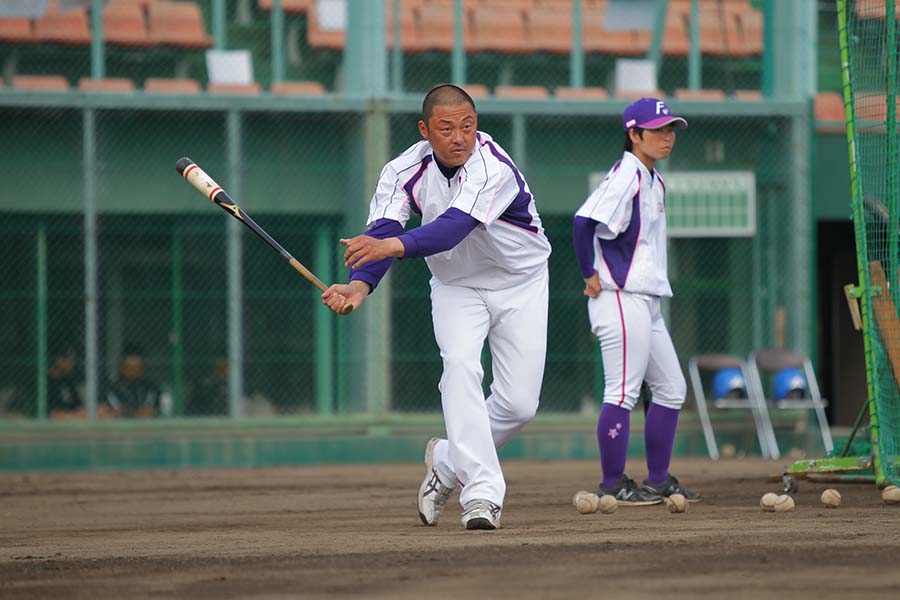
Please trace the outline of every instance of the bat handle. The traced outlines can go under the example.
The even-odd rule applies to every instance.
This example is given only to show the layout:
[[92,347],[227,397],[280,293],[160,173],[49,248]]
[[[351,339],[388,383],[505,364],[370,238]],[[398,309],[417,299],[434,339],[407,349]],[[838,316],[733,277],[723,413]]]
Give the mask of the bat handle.
[[[288,260],[292,267],[313,284],[318,289],[323,293],[327,290],[327,286],[302,264],[294,258],[292,257]],[[350,302],[346,302],[341,310],[341,314],[346,315],[351,313],[356,307]]]

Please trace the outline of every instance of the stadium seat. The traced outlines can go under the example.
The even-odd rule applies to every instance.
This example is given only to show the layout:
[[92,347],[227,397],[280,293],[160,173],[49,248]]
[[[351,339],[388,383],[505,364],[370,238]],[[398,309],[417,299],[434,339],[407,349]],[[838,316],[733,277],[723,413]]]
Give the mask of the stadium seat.
[[307,41],[310,46],[314,48],[337,50],[343,49],[346,41],[346,33],[344,29],[335,29],[321,26],[322,17],[319,13],[320,9],[317,2],[312,2],[309,6],[307,20]]
[[174,94],[195,95],[201,93],[201,88],[199,82],[193,79],[185,78],[175,78],[171,79],[165,78],[148,78],[144,83],[144,90],[149,93],[166,94]]
[[301,95],[322,95],[326,92],[324,87],[321,83],[314,81],[285,81],[281,82],[275,82],[271,84],[270,92],[274,95],[286,96]]
[[[876,19],[885,20],[886,4],[885,0],[870,0],[864,3],[857,1],[855,10],[858,18],[863,19]],[[895,20],[900,19],[900,4],[895,4]]]
[[633,90],[618,90],[614,92],[614,96],[616,99],[635,100],[641,98],[664,98],[666,94],[661,90],[655,89],[657,90],[645,90],[641,91]]
[[119,6],[126,5],[137,6],[142,9],[146,9],[149,4],[155,0],[106,0],[106,6],[115,5]]
[[528,35],[529,45],[532,51],[544,51],[558,53],[569,53],[572,47],[573,33],[571,4],[566,10],[565,5],[548,5],[538,5],[529,13],[528,28]]
[[679,100],[692,101],[725,101],[725,94],[723,90],[717,89],[698,89],[696,90],[680,88],[675,90],[674,97]]
[[170,2],[162,0],[154,0],[148,7],[149,24],[148,29],[150,43],[198,49],[212,47],[212,39],[206,34],[200,6],[193,2]]
[[763,100],[762,92],[758,90],[734,90],[733,95],[735,99],[747,101],[759,101]]
[[690,31],[689,27],[690,9],[690,4],[684,0],[672,0],[668,6],[661,49],[665,56],[674,56],[683,57],[688,55],[690,48]]
[[[401,4],[400,42],[401,48],[406,51],[411,52],[420,50],[419,34],[417,24],[419,7],[417,3],[407,0],[403,0]],[[394,36],[393,27],[394,23],[393,14],[393,0],[386,2],[386,42],[388,48],[394,48]]]
[[753,56],[762,54],[763,44],[763,16],[760,10],[756,10],[745,0],[733,0],[725,4],[726,12],[730,14],[729,44],[733,56]]
[[531,100],[538,100],[545,99],[549,96],[546,88],[539,86],[497,86],[494,91],[495,97],[502,98],[511,98]]
[[[287,13],[306,13],[311,5],[315,0],[281,0],[282,9]],[[273,0],[259,0],[258,3],[259,7],[267,11],[272,9],[273,5]]]
[[473,50],[504,53],[524,53],[530,51],[530,44],[526,35],[524,10],[517,8],[492,5],[481,5],[470,13],[471,17],[473,33]]
[[843,133],[846,131],[845,122],[845,108],[842,96],[836,92],[820,92],[816,94],[814,102],[814,113],[816,121],[816,131],[820,133]]
[[37,41],[33,32],[31,19],[25,18],[0,18],[0,42],[19,43],[27,43]]
[[[452,25],[454,16],[454,7],[452,3],[440,2],[425,2],[419,10],[419,47],[423,50],[433,50],[449,52],[453,49],[454,39],[454,29]],[[473,48],[473,34],[471,24],[471,12],[465,9],[463,27],[464,47],[470,52]]]
[[229,83],[211,83],[207,86],[207,90],[210,94],[221,95],[255,95],[260,93],[260,87],[257,82],[239,84]]
[[37,41],[47,43],[57,43],[75,45],[89,45],[91,41],[91,34],[87,14],[87,10],[83,8],[60,11],[56,10],[56,3],[51,3],[50,8],[45,16],[34,20],[34,33]]
[[601,87],[585,87],[581,88],[563,87],[557,87],[555,91],[554,96],[559,99],[572,100],[604,100],[608,99],[608,93],[606,89]]
[[134,84],[130,79],[124,78],[106,78],[104,79],[80,78],[78,87],[80,91],[95,92],[130,93],[134,92]]
[[128,46],[146,46],[150,44],[145,21],[143,8],[137,3],[120,3],[109,3],[103,10],[103,36],[106,43]]
[[69,83],[63,76],[53,75],[18,75],[13,77],[12,82],[12,88],[18,90],[41,91],[65,91],[69,90]]
[[483,98],[491,96],[489,89],[485,85],[481,84],[465,84],[461,86],[465,89],[465,90],[473,99],[478,98]]
[[[749,355],[747,363],[751,385],[756,386],[756,392],[767,404],[779,409],[810,409],[815,411],[826,454],[833,451],[833,442],[825,411],[826,402],[821,396],[816,376],[809,358],[803,354],[780,349],[762,349],[753,352]],[[801,397],[793,397],[789,394],[781,395],[778,389],[780,376],[789,371],[795,373],[801,380]],[[774,378],[774,385],[771,394],[765,394],[761,374],[771,374]]]
[[[743,359],[735,355],[710,353],[692,356],[688,364],[689,379],[710,458],[716,460],[720,455],[710,416],[711,409],[728,409],[749,410],[753,417],[761,453],[764,457],[779,458],[779,453],[767,406],[760,396],[755,393],[755,388],[747,383],[751,381],[749,367]],[[712,400],[707,399],[708,392]]]

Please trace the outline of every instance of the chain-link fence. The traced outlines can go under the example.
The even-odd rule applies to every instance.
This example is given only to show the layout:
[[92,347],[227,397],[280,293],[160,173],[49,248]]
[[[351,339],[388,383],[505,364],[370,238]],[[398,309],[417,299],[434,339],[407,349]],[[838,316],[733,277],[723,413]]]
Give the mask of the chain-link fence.
[[[98,59],[96,46],[50,42],[0,41],[6,86],[0,90],[1,239],[7,252],[0,288],[4,318],[0,325],[0,412],[26,417],[63,416],[72,408],[119,403],[138,416],[145,402],[167,416],[439,412],[440,360],[432,331],[425,262],[401,260],[391,269],[383,313],[373,306],[343,319],[318,306],[318,292],[283,263],[278,256],[180,180],[173,164],[187,154],[212,175],[259,224],[326,283],[345,278],[338,239],[362,231],[372,186],[382,163],[418,140],[416,107],[424,90],[463,67],[467,84],[478,91],[479,128],[492,134],[512,155],[528,180],[552,244],[549,346],[541,410],[556,412],[595,411],[603,392],[597,344],[589,331],[580,276],[571,246],[571,215],[591,190],[591,178],[606,171],[622,152],[621,99],[561,99],[556,90],[577,83],[614,98],[616,60],[644,56],[654,43],[647,30],[617,30],[605,16],[613,2],[581,2],[583,61],[572,60],[572,2],[387,1],[388,80],[391,91],[379,105],[342,92],[347,22],[344,2],[239,0],[187,2],[201,21],[195,41],[153,41],[164,1],[111,2],[104,9],[104,35],[117,31],[116,11],[139,16],[149,38],[129,45],[110,38]],[[751,1],[702,2],[700,62],[693,62],[675,30],[689,33],[691,2],[671,1],[666,17],[656,86],[691,123],[661,172],[670,185],[670,276],[676,297],[666,305],[668,322],[683,363],[695,352],[744,353],[775,341],[777,313],[803,293],[797,282],[808,275],[806,238],[805,156],[791,151],[809,132],[804,107],[729,99],[737,90],[760,90],[762,63],[760,11]],[[251,51],[250,87],[215,89],[208,75],[205,49],[212,47]],[[519,46],[483,34],[482,10],[522,19]],[[123,78],[133,85],[110,94],[74,91],[81,79],[96,75],[99,59],[106,78]],[[18,90],[18,75],[62,74],[71,90]],[[374,360],[388,367],[378,405],[363,399]],[[463,15],[463,40],[482,28],[482,41],[468,40],[462,58],[452,50],[453,15]],[[697,102],[675,94],[699,73],[701,86],[721,93]],[[545,99],[503,99],[503,86],[538,86]],[[809,330],[811,315],[803,306],[788,309],[795,333]],[[276,83],[312,81],[322,85],[283,98]],[[542,20],[555,11],[564,34],[555,47]],[[394,8],[401,9],[402,52],[392,52]],[[598,26],[623,44],[615,48],[592,45]],[[744,182],[733,189],[710,183],[710,170]],[[383,334],[387,356],[366,355],[369,340]],[[369,124],[385,118],[385,140]],[[485,351],[485,387],[490,383],[489,352]],[[35,36],[40,17],[26,17]],[[92,24],[92,10],[83,9],[84,24]],[[55,11],[76,3],[48,2]]]

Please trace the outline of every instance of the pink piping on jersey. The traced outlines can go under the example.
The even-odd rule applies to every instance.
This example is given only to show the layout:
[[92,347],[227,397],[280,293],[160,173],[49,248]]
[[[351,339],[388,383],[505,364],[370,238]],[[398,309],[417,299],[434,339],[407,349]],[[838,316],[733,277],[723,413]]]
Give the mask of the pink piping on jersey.
[[623,348],[622,371],[622,382],[621,397],[618,406],[621,407],[624,402],[627,371],[627,339],[625,322],[619,289],[616,293],[622,329],[622,344]]
[[666,187],[661,177],[657,171],[654,171],[656,177],[660,184],[662,188],[663,194],[663,205],[665,208],[666,202]]
[[[497,182],[493,194],[489,200],[487,209],[486,213],[486,217],[489,218],[494,201],[498,193],[500,188],[500,184],[502,181],[502,177],[497,177]],[[481,148],[490,143],[487,140],[481,142]],[[494,148],[492,144],[489,148],[493,154]],[[498,164],[498,174],[500,169]]]

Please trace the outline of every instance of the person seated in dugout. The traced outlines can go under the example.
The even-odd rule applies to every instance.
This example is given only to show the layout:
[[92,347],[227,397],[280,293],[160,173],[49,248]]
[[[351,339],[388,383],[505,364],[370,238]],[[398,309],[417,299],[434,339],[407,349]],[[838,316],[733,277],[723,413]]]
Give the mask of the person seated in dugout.
[[118,377],[110,385],[105,399],[99,408],[100,417],[151,417],[160,415],[160,390],[157,384],[145,377],[145,363],[142,350],[139,346],[130,343],[124,349],[118,368]]
[[77,357],[75,349],[69,346],[56,353],[48,370],[47,397],[47,407],[49,416],[54,419],[76,419],[85,417],[85,408],[83,398],[83,380],[77,366]]

